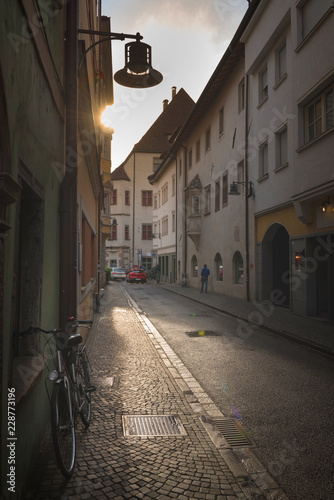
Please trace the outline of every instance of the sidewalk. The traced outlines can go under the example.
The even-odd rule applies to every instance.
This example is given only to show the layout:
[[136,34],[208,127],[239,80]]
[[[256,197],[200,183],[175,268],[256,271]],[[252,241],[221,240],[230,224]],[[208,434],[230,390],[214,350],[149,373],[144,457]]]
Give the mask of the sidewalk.
[[196,301],[239,319],[239,329],[238,334],[244,338],[252,334],[253,329],[259,326],[273,333],[278,334],[330,356],[334,356],[334,323],[316,318],[299,316],[290,312],[288,309],[275,306],[268,300],[262,303],[252,303],[225,295],[213,293],[200,293],[200,289],[189,288],[185,288],[175,284],[160,283],[160,286],[169,291],[187,297],[192,300]]
[[57,468],[52,447],[43,452],[26,499],[43,500],[51,499],[72,500],[105,499],[218,500],[256,499],[261,500],[288,500],[285,494],[266,471],[247,446],[234,450],[215,427],[213,420],[224,416],[161,336],[130,296],[122,285],[107,286],[88,341],[88,351],[92,368],[93,380],[98,389],[93,395],[92,412],[92,423],[86,432],[78,419],[76,470],[70,480],[65,481]]

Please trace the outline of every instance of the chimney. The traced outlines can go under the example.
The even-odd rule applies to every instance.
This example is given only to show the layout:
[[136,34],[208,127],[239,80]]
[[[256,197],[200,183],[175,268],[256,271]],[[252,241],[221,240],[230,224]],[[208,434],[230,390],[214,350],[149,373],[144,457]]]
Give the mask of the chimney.
[[173,86],[172,89],[172,99],[175,97],[176,93],[176,86]]
[[168,104],[168,99],[164,99],[166,100],[163,100],[163,111],[167,108]]

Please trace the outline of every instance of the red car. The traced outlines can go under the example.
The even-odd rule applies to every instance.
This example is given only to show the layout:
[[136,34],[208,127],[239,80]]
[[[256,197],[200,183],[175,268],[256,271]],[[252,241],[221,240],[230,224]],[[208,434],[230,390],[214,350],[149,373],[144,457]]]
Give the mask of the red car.
[[131,270],[128,275],[128,283],[136,283],[134,282],[146,283],[146,274],[144,270],[140,268],[135,268]]

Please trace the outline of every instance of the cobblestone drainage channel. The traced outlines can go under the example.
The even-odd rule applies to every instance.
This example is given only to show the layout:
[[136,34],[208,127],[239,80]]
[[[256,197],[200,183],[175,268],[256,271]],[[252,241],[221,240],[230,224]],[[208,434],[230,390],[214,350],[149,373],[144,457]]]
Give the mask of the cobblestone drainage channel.
[[183,436],[187,435],[186,431],[177,415],[123,415],[122,417],[124,437],[166,436]]

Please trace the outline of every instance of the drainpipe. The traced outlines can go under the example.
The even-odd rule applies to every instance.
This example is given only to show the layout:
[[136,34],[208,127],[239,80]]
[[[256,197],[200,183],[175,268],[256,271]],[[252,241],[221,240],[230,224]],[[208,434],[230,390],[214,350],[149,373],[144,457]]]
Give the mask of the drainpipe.
[[66,154],[65,175],[60,187],[60,268],[60,283],[59,316],[60,325],[64,325],[69,316],[76,316],[77,312],[77,142],[78,120],[78,82],[77,78],[78,56],[77,32],[78,26],[78,0],[71,0],[66,7],[66,23],[67,27],[66,36],[65,67],[66,124]]
[[[185,236],[184,243],[184,273],[187,273],[187,232],[186,234],[187,226],[187,206],[186,193],[185,191],[184,200],[184,238]],[[180,146],[184,149],[184,189],[187,185],[187,148],[183,145]]]
[[133,205],[132,209],[133,213],[133,222],[132,241],[132,266],[129,267],[132,267],[134,266],[135,257],[134,259],[135,238],[135,153],[134,151],[133,166]]
[[246,284],[247,302],[250,302],[250,293],[249,270],[249,204],[248,189],[249,191],[248,182],[248,124],[249,100],[248,96],[249,76],[250,75],[246,74],[245,89],[246,96],[245,103],[245,181],[246,185],[245,208],[245,225],[246,263]]

